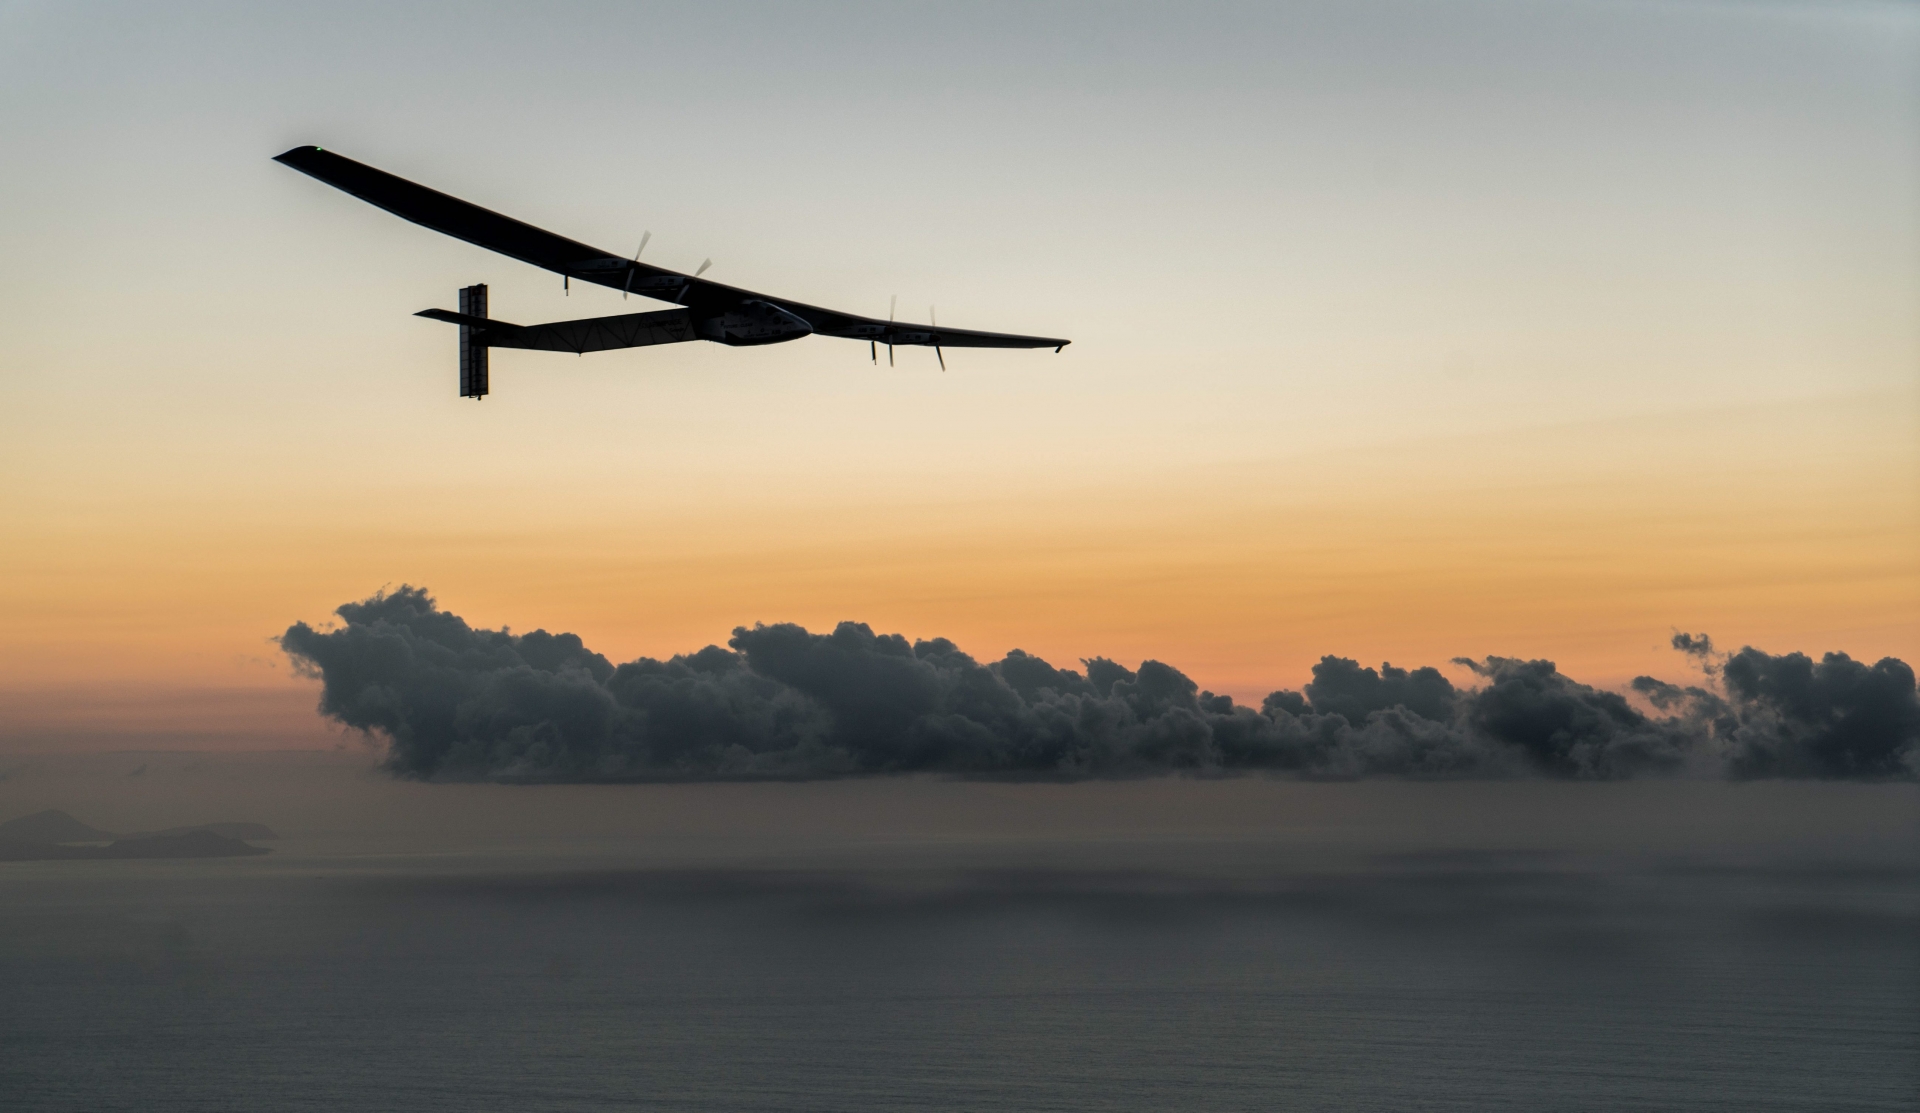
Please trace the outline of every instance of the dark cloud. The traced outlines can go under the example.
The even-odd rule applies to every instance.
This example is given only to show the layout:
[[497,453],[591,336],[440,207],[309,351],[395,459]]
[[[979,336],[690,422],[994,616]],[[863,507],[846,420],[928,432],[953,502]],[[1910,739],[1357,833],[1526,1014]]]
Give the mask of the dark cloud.
[[1715,652],[1711,637],[1705,634],[1696,635],[1684,632],[1676,632],[1672,637],[1670,642],[1672,649],[1705,661],[1713,659]]
[[1720,718],[1731,746],[1730,767],[1738,777],[1888,778],[1920,775],[1920,711],[1913,668],[1889,656],[1870,666],[1841,653],[1827,653],[1819,663],[1800,653],[1773,656],[1749,647],[1729,656],[1719,668],[1732,712]]
[[1632,687],[1653,705],[1711,737],[1732,776],[1740,778],[1795,778],[1910,779],[1920,776],[1920,706],[1913,669],[1904,662],[1889,656],[1870,666],[1843,653],[1827,653],[1818,663],[1803,653],[1773,655],[1749,646],[1731,654],[1716,653],[1706,636],[1675,634],[1673,646],[1697,659],[1709,686],[1680,686],[1645,676],[1634,679]]
[[1313,679],[1306,687],[1306,695],[1317,712],[1342,714],[1352,721],[1360,721],[1373,712],[1399,707],[1429,719],[1445,721],[1453,716],[1457,693],[1453,685],[1436,668],[1424,667],[1410,672],[1384,663],[1379,672],[1346,659],[1326,655],[1313,669]]
[[341,623],[325,631],[297,623],[280,640],[296,663],[323,681],[322,713],[384,739],[394,772],[420,778],[566,781],[802,777],[914,771],[1060,777],[1272,770],[1316,777],[1499,777],[1532,773],[1567,778],[1614,778],[1665,771],[1721,753],[1738,776],[1914,776],[1917,713],[1912,671],[1891,658],[1871,668],[1833,654],[1817,665],[1798,654],[1775,658],[1751,649],[1722,660],[1703,636],[1677,635],[1674,646],[1705,664],[1712,685],[1723,672],[1728,694],[1641,677],[1633,688],[1659,715],[1643,712],[1623,695],[1578,684],[1545,660],[1460,659],[1483,683],[1461,690],[1434,668],[1365,667],[1346,658],[1323,657],[1304,692],[1274,691],[1255,709],[1207,691],[1172,666],[1151,659],[1133,669],[1100,657],[1063,669],[1019,649],[984,665],[944,638],[914,641],[849,621],[824,634],[790,624],[740,626],[727,643],[663,661],[645,658],[615,666],[570,634],[474,629],[418,588],[405,587],[338,608]]
[[1687,721],[1651,718],[1634,708],[1622,694],[1592,688],[1560,674],[1552,661],[1490,657],[1478,662],[1463,657],[1455,660],[1488,682],[1472,694],[1465,709],[1465,721],[1472,728],[1500,742],[1523,750],[1538,769],[1558,775],[1591,778],[1616,778],[1647,771],[1670,771],[1680,767],[1700,735]]

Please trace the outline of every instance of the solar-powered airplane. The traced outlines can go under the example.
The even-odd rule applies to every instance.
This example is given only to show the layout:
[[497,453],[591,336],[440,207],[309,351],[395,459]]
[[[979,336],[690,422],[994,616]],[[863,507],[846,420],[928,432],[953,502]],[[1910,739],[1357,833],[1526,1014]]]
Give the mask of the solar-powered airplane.
[[577,353],[702,340],[737,346],[779,343],[815,334],[870,342],[870,356],[877,362],[877,347],[901,345],[932,346],[944,370],[943,347],[1063,348],[1069,340],[917,325],[858,316],[736,288],[701,278],[707,263],[690,276],[617,255],[564,238],[314,146],[300,146],[277,156],[276,160],[410,221],[562,275],[564,284],[575,278],[678,305],[675,309],[521,326],[487,317],[485,284],[460,289],[458,312],[430,308],[416,315],[459,325],[460,396],[482,398],[488,393],[488,348],[501,347]]

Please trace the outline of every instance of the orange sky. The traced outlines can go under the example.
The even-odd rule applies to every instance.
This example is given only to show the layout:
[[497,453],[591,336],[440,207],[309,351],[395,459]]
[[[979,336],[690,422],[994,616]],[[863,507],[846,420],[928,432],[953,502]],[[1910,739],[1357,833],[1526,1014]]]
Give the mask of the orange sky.
[[[1275,686],[1297,686],[1322,652],[1416,664],[1485,653],[1549,657],[1583,680],[1618,683],[1640,671],[1685,674],[1663,643],[1673,628],[1712,632],[1725,643],[1915,658],[1920,609],[1912,556],[1920,547],[1920,520],[1900,483],[1915,473],[1908,411],[1866,397],[1814,407],[1764,407],[1569,425],[1506,435],[1495,446],[1445,438],[1350,453],[1251,460],[1097,488],[1069,483],[1013,493],[991,481],[929,497],[907,481],[851,486],[796,506],[782,490],[701,508],[686,498],[496,491],[486,498],[414,487],[341,529],[323,504],[210,506],[193,519],[131,503],[47,513],[6,575],[8,703],[0,708],[17,736],[213,735],[314,740],[311,683],[291,677],[268,638],[293,620],[323,621],[331,606],[395,582],[427,583],[446,606],[477,624],[574,630],[615,660],[695,649],[743,622],[794,620],[819,628],[848,617],[914,636],[949,636],[984,658],[1017,646],[1063,662],[1094,654],[1169,659],[1207,686],[1253,701]],[[524,498],[513,529],[475,524],[508,497]],[[1736,451],[1743,444],[1770,445],[1772,462]]]
[[[1055,660],[1158,657],[1243,700],[1301,682],[1321,653],[1422,665],[1461,655],[1546,656],[1590,683],[1686,671],[1664,643],[1674,629],[1711,632],[1723,644],[1920,659],[1920,17],[1897,11],[1488,6],[1429,27],[1419,5],[1366,25],[1197,22],[1105,41],[1045,70],[965,16],[917,16],[974,45],[879,103],[843,69],[892,81],[886,60],[749,43],[662,114],[619,90],[573,99],[579,59],[533,54],[465,116],[399,74],[461,87],[486,60],[413,30],[344,45],[295,14],[254,17],[166,52],[143,48],[138,25],[50,9],[18,17],[0,66],[45,112],[0,97],[20,150],[0,211],[0,494],[0,749],[305,745],[333,740],[270,638],[388,584],[420,583],[474,624],[573,630],[614,660],[699,648],[744,622],[857,620],[994,657],[1016,646]],[[1073,336],[1066,353],[959,353],[944,376],[915,350],[875,369],[858,346],[819,339],[748,352],[698,344],[585,358],[497,352],[494,395],[478,406],[455,399],[451,330],[408,315],[485,279],[499,317],[532,320],[637,309],[401,222],[266,161],[295,142],[316,142],[589,241],[621,246],[652,229],[658,263],[721,259],[722,279],[851,309],[938,301],[943,323]],[[715,137],[774,107],[860,130],[920,117],[969,140],[965,159],[909,153],[868,168],[782,133],[742,146]],[[524,116],[515,158],[485,157],[477,141]],[[645,132],[645,146],[582,141]]]

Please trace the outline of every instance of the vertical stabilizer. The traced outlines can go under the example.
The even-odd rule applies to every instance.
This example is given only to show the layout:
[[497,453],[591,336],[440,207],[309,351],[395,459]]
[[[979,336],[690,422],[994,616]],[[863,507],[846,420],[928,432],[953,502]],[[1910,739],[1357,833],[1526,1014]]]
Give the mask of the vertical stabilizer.
[[[463,324],[459,330],[459,361],[460,395],[464,397],[482,398],[488,393],[488,348],[482,335],[483,329]],[[484,283],[462,288],[459,292],[459,310],[461,314],[478,318],[487,318],[487,287]]]

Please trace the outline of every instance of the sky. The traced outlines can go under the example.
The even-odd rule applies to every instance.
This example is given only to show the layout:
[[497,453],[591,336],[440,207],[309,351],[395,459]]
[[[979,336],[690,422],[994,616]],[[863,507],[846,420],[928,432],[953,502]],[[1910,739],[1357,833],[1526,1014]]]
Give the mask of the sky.
[[[272,638],[385,586],[420,585],[475,625],[574,631],[613,660],[694,650],[757,620],[947,636],[984,660],[1018,647],[1055,661],[1158,658],[1243,701],[1301,681],[1323,653],[1413,666],[1484,654],[1550,658],[1589,684],[1686,672],[1666,643],[1675,630],[1709,631],[1722,646],[1920,657],[1920,9],[1898,4],[1361,3],[1224,5],[173,5],[0,3],[0,632],[0,748],[309,746],[336,737]],[[410,315],[486,281],[496,317],[527,323],[644,308],[403,222],[269,160],[309,142],[623,255],[649,233],[648,261],[820,305],[916,320],[1073,338],[1065,352],[902,352],[892,369],[856,344],[819,338],[751,350],[696,344],[574,357],[497,351],[485,402],[458,399],[453,330]]]

